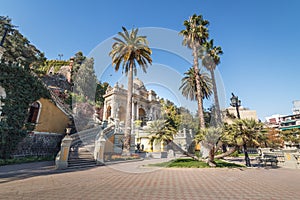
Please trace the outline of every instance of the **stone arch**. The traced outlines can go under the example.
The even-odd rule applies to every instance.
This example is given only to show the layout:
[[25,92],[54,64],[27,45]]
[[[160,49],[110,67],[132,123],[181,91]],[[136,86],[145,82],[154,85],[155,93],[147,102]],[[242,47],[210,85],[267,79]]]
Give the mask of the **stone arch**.
[[104,118],[109,119],[111,116],[111,106],[108,106],[106,110],[106,117]]
[[143,108],[139,108],[138,112],[139,120],[143,121],[142,122],[142,126],[145,125],[146,125],[146,113],[144,109]]
[[41,109],[42,105],[39,101],[35,101],[37,102],[32,103],[29,109],[29,116],[27,121],[30,123],[38,123]]

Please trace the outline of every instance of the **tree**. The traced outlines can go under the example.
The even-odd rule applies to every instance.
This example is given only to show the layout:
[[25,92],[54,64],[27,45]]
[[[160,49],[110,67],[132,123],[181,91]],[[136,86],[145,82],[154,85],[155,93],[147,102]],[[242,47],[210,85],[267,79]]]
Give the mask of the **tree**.
[[2,63],[0,63],[0,85],[4,88],[6,95],[6,99],[1,99],[2,105],[2,120],[0,120],[0,158],[6,159],[10,157],[18,143],[26,136],[27,131],[32,131],[35,126],[30,126],[30,129],[26,119],[28,118],[29,112],[28,112],[30,105],[42,97],[50,99],[50,95],[48,91],[38,79],[30,74],[29,72],[20,67],[13,66]]
[[209,151],[207,162],[210,165],[208,166],[215,167],[216,165],[216,163],[214,161],[214,156],[215,152],[216,144],[219,139],[222,132],[222,128],[214,127],[207,127],[209,128],[201,129],[199,132],[195,137],[194,141],[198,143],[201,142]]
[[179,110],[174,103],[168,100],[161,100],[161,102],[160,102],[162,106],[161,110],[162,112],[162,118],[166,120],[166,123],[177,131],[178,131],[179,128],[181,124],[182,123],[180,113],[179,115]]
[[201,47],[205,42],[209,35],[207,26],[209,23],[208,21],[203,19],[202,15],[197,15],[195,14],[189,18],[189,20],[184,20],[184,25],[186,29],[181,31],[180,34],[184,37],[183,41],[183,45],[187,46],[187,47],[192,49],[194,61],[193,59],[193,66],[195,74],[196,84],[196,90],[198,106],[198,114],[200,122],[200,126],[201,128],[205,128],[205,124],[203,114],[203,108],[201,94],[201,86],[199,74],[199,64],[198,59],[199,57],[198,52]]
[[[181,81],[181,85],[179,89],[180,90],[182,91],[182,95],[189,99],[193,101],[198,99],[197,96],[196,80],[195,76],[196,77],[194,68],[190,68],[187,72],[183,73],[185,74],[185,78],[184,76]],[[199,76],[201,91],[200,89],[201,101],[201,105],[203,105],[203,100],[204,98],[208,99],[212,93],[212,89],[211,80],[208,74],[204,72],[202,74],[201,69],[198,74],[198,78]],[[206,122],[205,118],[205,114],[206,114],[203,108],[202,109],[202,113],[204,122]]]
[[129,154],[130,146],[131,129],[132,111],[132,102],[133,80],[133,72],[137,72],[136,63],[137,63],[145,73],[148,66],[148,64],[152,64],[151,56],[152,52],[148,45],[148,41],[145,36],[137,36],[138,29],[132,29],[130,34],[125,27],[122,27],[123,31],[118,33],[122,39],[114,37],[113,39],[117,41],[112,45],[112,49],[109,54],[112,58],[112,65],[115,66],[115,71],[119,70],[120,66],[122,66],[122,72],[125,72],[128,77],[127,103],[126,110],[125,130],[124,135],[125,139],[124,144],[123,154]]
[[251,166],[250,161],[247,150],[247,145],[250,145],[259,146],[263,137],[262,135],[264,134],[263,125],[261,122],[257,122],[256,120],[252,119],[237,119],[231,124],[225,124],[224,127],[224,131],[221,137],[221,139],[223,142],[234,146],[243,147],[245,156],[246,166]]
[[109,83],[105,82],[103,83],[99,82],[98,84],[97,82],[96,93],[95,97],[95,101],[101,108],[104,104],[104,99],[103,95],[105,95],[107,88],[109,85]]
[[2,60],[9,63],[22,64],[25,68],[26,69],[33,68],[33,69],[40,65],[42,65],[45,60],[46,59],[44,54],[33,45],[31,44],[29,40],[22,35],[11,22],[11,19],[8,17],[0,16],[0,33],[1,37],[5,35],[6,35],[5,39],[3,42],[3,46],[5,50],[3,56],[2,55]]
[[265,146],[268,147],[274,148],[283,147],[284,141],[282,135],[281,136],[280,131],[274,128],[271,128],[267,130],[267,134],[266,137],[267,137],[265,141]]
[[220,59],[219,55],[222,55],[223,53],[222,49],[218,46],[219,47],[214,46],[213,41],[213,40],[208,41],[210,42],[205,42],[204,46],[205,48],[206,54],[203,56],[202,61],[203,66],[204,66],[210,71],[213,89],[215,105],[215,110],[216,114],[215,116],[217,124],[218,125],[222,124],[221,123],[221,115],[220,106],[218,98],[217,87],[215,78],[215,74],[214,72],[216,68],[216,66],[220,63]]
[[177,131],[174,127],[170,126],[166,120],[154,120],[156,121],[152,121],[149,126],[149,127],[145,130],[149,132],[149,136],[150,138],[149,142],[153,148],[153,143],[157,144],[161,143],[164,146],[174,139],[174,135],[178,132]]
[[300,143],[300,129],[294,128],[292,129],[282,131],[282,138],[284,141],[285,142],[291,145],[298,144]]
[[95,96],[97,84],[98,82],[97,77],[94,70],[94,62],[93,58],[87,58],[82,64],[76,75],[76,80],[72,80],[74,81],[74,89],[75,93],[81,96],[84,96],[86,99],[95,101]]
[[73,59],[73,65],[71,73],[71,78],[72,80],[76,80],[76,76],[81,66],[85,60],[86,58],[81,51],[80,51],[76,53],[74,58]]
[[95,106],[95,99],[96,89],[98,82],[94,69],[94,62],[93,58],[88,58],[81,64],[80,68],[76,74],[76,78],[77,79],[73,80],[74,86],[73,90],[74,94],[72,96],[72,101],[75,114],[76,127],[78,131],[85,129],[90,128],[89,123],[94,122]]

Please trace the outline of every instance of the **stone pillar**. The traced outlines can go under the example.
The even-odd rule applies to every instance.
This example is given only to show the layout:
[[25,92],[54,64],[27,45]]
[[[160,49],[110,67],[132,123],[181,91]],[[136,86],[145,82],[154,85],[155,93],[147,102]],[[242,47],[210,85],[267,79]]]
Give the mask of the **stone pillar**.
[[95,142],[94,158],[96,161],[97,165],[103,165],[104,163],[104,156],[105,146],[106,140],[103,135],[103,130],[100,131],[102,131],[100,136]]
[[135,134],[132,133],[130,137],[130,153],[135,153]]
[[293,154],[294,153],[298,152],[297,151],[297,149],[285,149],[281,150],[283,151],[285,159],[284,166],[282,167],[287,168],[297,169],[297,161]]
[[69,152],[72,140],[72,138],[68,135],[64,137],[61,144],[61,149],[57,156],[56,157],[55,164],[56,162],[56,169],[66,169],[68,166],[68,162]]

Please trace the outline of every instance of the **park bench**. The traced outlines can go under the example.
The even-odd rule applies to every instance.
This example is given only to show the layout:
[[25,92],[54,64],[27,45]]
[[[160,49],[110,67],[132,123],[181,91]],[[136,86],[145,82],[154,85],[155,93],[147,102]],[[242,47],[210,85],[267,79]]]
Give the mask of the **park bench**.
[[274,162],[275,163],[276,167],[278,162],[277,157],[275,153],[268,153],[264,152],[261,156],[257,157],[259,163],[261,164],[261,163],[265,166],[267,166],[267,163],[270,163],[271,165],[272,167]]

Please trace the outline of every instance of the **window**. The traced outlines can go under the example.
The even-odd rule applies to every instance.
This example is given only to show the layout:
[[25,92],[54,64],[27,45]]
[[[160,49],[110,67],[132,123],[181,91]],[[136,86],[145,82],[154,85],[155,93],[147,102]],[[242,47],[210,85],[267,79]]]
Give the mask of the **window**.
[[38,121],[39,114],[40,108],[40,103],[36,102],[34,102],[31,106],[29,112],[28,122],[31,123],[37,123]]

